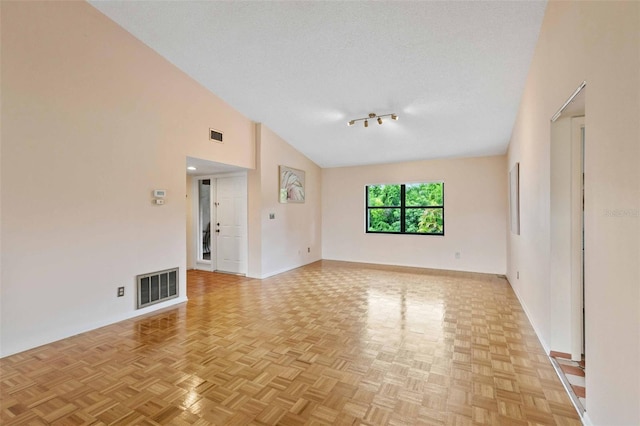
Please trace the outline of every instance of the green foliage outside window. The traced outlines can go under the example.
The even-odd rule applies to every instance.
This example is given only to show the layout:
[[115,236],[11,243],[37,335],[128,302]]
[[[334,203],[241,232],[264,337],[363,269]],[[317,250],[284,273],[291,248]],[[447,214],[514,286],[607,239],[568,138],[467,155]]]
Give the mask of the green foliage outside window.
[[371,185],[366,187],[367,205],[367,232],[396,233],[427,234],[444,235],[444,194],[442,181],[435,183],[425,183],[394,185]]

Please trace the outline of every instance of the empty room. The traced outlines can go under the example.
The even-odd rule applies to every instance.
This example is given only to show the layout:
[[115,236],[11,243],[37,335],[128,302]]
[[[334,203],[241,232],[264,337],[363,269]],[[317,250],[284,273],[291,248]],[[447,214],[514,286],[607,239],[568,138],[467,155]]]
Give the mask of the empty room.
[[575,425],[634,426],[640,421],[640,2],[538,1],[225,2],[21,1],[0,1],[0,423],[4,425]]

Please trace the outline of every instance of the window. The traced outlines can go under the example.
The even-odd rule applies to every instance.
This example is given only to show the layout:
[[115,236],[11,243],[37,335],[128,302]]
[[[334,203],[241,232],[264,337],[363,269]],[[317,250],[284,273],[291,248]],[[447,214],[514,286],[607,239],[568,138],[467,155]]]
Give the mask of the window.
[[427,183],[367,185],[365,189],[366,207],[366,233],[374,233],[420,234],[429,235],[444,235],[444,182],[439,182]]

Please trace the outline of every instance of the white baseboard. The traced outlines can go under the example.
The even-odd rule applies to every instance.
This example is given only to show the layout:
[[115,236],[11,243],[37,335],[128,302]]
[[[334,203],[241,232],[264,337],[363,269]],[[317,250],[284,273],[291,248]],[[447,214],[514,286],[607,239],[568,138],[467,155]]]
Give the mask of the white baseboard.
[[584,415],[581,418],[583,425],[588,426],[595,426],[589,417],[587,412],[585,411]]
[[367,264],[389,266],[394,266],[403,267],[424,269],[444,271],[448,271],[483,274],[501,275],[505,275],[507,271],[483,271],[460,268],[444,268],[432,266],[427,266],[423,264],[402,263],[386,262],[358,259],[333,258],[329,257],[323,257],[322,260]]
[[514,292],[528,319],[533,328],[536,335],[544,350],[547,355],[550,353],[550,347],[545,341],[542,337],[543,335],[533,320],[527,307],[522,298],[515,287],[510,283],[509,279],[505,275],[505,278]]
[[56,330],[56,332],[48,335],[35,338],[23,343],[19,343],[7,349],[3,347],[0,353],[0,358],[6,357],[12,355],[32,349],[90,331],[136,317],[144,315],[182,303],[187,302],[187,297],[183,296],[145,308],[116,315],[111,317],[61,331]]
[[314,263],[323,259],[314,259],[306,263],[297,265],[293,265],[273,271],[271,271],[264,273],[259,276],[253,277],[252,278],[264,279],[283,273]]

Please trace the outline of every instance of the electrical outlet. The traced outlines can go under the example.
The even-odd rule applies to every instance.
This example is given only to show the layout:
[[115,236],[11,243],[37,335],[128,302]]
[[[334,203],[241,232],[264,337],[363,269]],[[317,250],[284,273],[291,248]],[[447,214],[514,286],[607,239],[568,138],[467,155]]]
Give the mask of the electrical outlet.
[[519,271],[517,271],[517,279],[519,279]]
[[310,253],[310,247],[307,248],[308,253]]
[[271,220],[275,219],[275,213],[269,213],[269,219]]
[[121,297],[124,296],[125,287],[118,287],[117,293],[117,297]]

